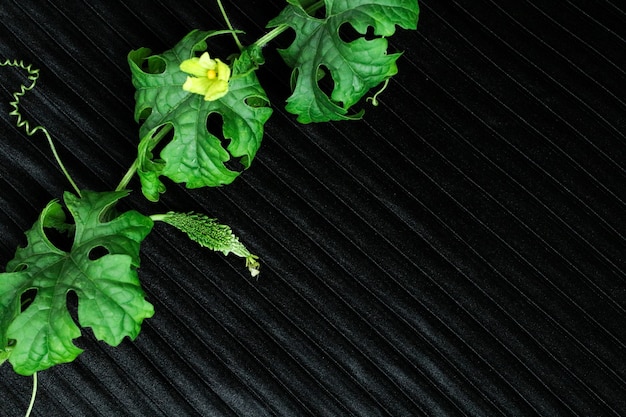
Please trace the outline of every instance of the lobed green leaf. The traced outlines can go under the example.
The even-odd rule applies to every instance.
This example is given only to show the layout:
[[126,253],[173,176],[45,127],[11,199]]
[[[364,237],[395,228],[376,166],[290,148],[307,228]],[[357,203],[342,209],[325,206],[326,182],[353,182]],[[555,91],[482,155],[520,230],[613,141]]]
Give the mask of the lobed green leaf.
[[[173,48],[159,55],[150,55],[151,51],[145,48],[130,52],[128,59],[136,92],[135,120],[143,122],[140,128],[140,163],[138,171],[144,193],[148,199],[155,201],[166,188],[158,177],[165,176],[178,183],[184,183],[190,188],[225,185],[233,181],[241,172],[228,167],[227,163],[233,159],[238,160],[244,170],[248,168],[260,146],[263,135],[263,126],[272,113],[266,94],[259,83],[254,70],[263,61],[259,50],[250,50],[234,60],[228,94],[216,101],[206,101],[203,96],[185,91],[182,87],[188,75],[180,70],[180,63],[207,49],[206,39],[229,31],[206,32],[193,30]],[[212,113],[220,114],[223,122],[221,131],[223,139],[209,132],[208,119]],[[153,152],[162,136],[162,129],[172,127],[174,135],[156,157]]]
[[[152,219],[132,210],[118,215],[113,208],[119,199],[127,195],[126,191],[99,193],[84,190],[81,198],[69,193],[64,194],[65,205],[76,223],[67,224],[62,206],[56,201],[49,203],[31,229],[26,232],[27,245],[18,249],[13,260],[7,266],[7,272],[0,274],[0,348],[19,374],[28,375],[60,363],[72,361],[83,351],[72,342],[82,334],[69,312],[67,306],[67,294],[74,291],[78,299],[78,319],[81,326],[91,327],[96,338],[116,347],[126,336],[134,339],[138,334],[143,320],[153,315],[153,306],[146,300],[137,276],[140,243],[152,229]],[[70,232],[73,236],[70,249],[66,251],[56,246],[48,236],[51,229],[57,232]],[[34,292],[34,297],[23,305],[23,295]]]
[[[305,123],[359,118],[362,113],[349,115],[348,110],[364,96],[369,90],[397,73],[396,61],[401,54],[387,54],[388,43],[385,38],[394,34],[397,25],[406,29],[416,29],[419,10],[417,0],[325,0],[325,17],[320,19],[308,14],[298,0],[289,0],[290,5],[285,8],[281,14],[269,23],[269,27],[284,25],[292,27],[297,35],[289,47],[280,51],[284,60],[293,70],[292,78],[295,82],[292,95],[288,98],[286,110],[298,116],[298,121]],[[366,35],[369,26],[373,28],[375,39],[368,40],[363,37],[347,42],[341,39],[340,30],[343,24],[350,24],[360,35]],[[329,75],[332,79],[332,90],[330,97],[320,86],[320,82]]]

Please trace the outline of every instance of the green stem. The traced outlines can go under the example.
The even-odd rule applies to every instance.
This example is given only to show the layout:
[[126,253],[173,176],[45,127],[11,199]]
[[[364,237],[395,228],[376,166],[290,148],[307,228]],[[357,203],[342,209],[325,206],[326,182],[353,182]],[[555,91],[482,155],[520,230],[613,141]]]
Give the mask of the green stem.
[[133,162],[131,166],[126,173],[115,190],[116,191],[120,191],[124,190],[132,178],[135,174],[138,168],[138,158],[133,161]]
[[[255,42],[254,43],[255,46],[262,48],[268,44],[272,40],[281,34],[290,27],[286,24],[281,24],[269,32],[264,35]],[[325,0],[320,0],[313,3],[306,8],[304,4],[302,5],[308,14],[314,14],[316,11],[325,6]]]
[[228,27],[232,32],[232,35],[235,42],[237,46],[240,51],[243,50],[243,46],[238,37],[229,19],[221,0],[217,0],[217,3],[221,13]]
[[155,222],[158,221],[165,222],[168,216],[168,214],[153,214],[149,216],[151,220]]
[[[139,157],[137,157],[132,164],[114,191],[121,191],[125,189],[139,167]],[[151,140],[155,142],[154,145],[155,146],[170,132],[172,128],[172,124],[168,124],[162,127]]]
[[81,196],[81,192],[79,188],[70,175],[68,171],[64,165],[57,151],[53,141],[46,129],[42,128],[41,130],[46,137],[50,148],[56,161],[64,175],[76,192],[78,196]]
[[322,0],[323,1],[315,0],[301,0],[300,3],[301,7],[309,14],[313,14],[320,8],[324,6],[325,2]]
[[29,402],[29,406],[25,415],[25,417],[29,417],[34,407],[34,405],[37,393],[38,385],[37,376],[37,372],[36,372],[34,373],[33,374],[33,385],[30,403]]
[[378,98],[378,97],[387,87],[389,83],[390,79],[388,77],[384,82],[383,86],[371,97],[369,97],[365,100],[372,103],[372,105],[377,106],[379,105]]

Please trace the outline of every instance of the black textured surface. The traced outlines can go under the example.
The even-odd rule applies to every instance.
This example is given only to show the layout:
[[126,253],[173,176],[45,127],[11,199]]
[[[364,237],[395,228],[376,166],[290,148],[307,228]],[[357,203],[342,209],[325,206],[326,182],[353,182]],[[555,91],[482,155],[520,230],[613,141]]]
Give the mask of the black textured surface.
[[[270,48],[260,77],[276,109],[252,168],[227,188],[190,191],[172,184],[160,204],[148,204],[137,192],[123,204],[147,213],[175,210],[207,212],[228,224],[263,261],[261,279],[251,281],[241,261],[201,249],[160,224],[144,243],[140,278],[156,311],[136,341],[113,348],[96,341],[88,330],[78,342],[86,350],[76,362],[42,372],[34,415],[43,416],[618,416],[626,415],[626,268],[624,158],[626,154],[626,7],[618,1],[513,2],[424,0],[418,32],[400,30],[391,41],[392,48],[404,51],[397,74],[375,109],[367,104],[363,121],[301,126],[281,107],[288,94],[288,70]],[[39,86],[23,102],[24,113],[50,130],[67,165],[81,187],[97,190],[113,189],[134,158],[137,128],[132,118],[133,94],[126,62],[127,51],[145,46],[159,52],[170,47],[192,28],[224,28],[213,1],[65,1],[3,0],[0,6],[0,58],[20,58],[41,69]],[[8,115],[10,94],[24,78],[18,71],[0,67],[0,264],[5,265],[45,204],[68,188],[42,137],[27,138]],[[259,0],[226,3],[236,27],[247,30],[246,42],[256,40],[284,2]],[[17,376],[6,363],[0,370],[0,415],[23,416],[30,394],[31,379]],[[212,47],[227,54],[234,46],[227,40]]]

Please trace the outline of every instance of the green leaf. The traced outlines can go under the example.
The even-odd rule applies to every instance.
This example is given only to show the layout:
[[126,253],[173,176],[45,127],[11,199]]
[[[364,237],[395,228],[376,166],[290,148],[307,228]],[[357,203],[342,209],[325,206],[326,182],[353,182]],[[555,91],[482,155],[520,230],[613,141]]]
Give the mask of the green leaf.
[[[371,89],[397,73],[396,61],[401,54],[387,54],[388,43],[385,38],[394,34],[396,25],[409,29],[416,29],[419,10],[417,0],[325,0],[325,16],[322,20],[309,15],[297,0],[289,0],[290,5],[278,16],[269,23],[268,28],[283,25],[291,26],[297,34],[290,47],[279,51],[285,61],[294,71],[292,77],[295,83],[292,95],[288,98],[286,110],[298,116],[298,121],[305,123],[358,118],[363,114],[348,115],[348,110]],[[373,27],[375,38],[370,41],[362,37],[350,42],[344,42],[338,33],[343,24],[350,24],[360,35],[366,35],[368,27]],[[327,75],[325,69],[329,71],[334,83],[330,97],[319,86],[320,79]]]
[[[96,338],[116,347],[128,335],[132,340],[138,335],[143,320],[153,315],[153,307],[146,299],[137,277],[140,243],[152,229],[153,221],[137,212],[129,211],[118,215],[113,208],[119,199],[127,195],[126,191],[101,193],[83,191],[81,199],[70,192],[63,195],[65,203],[76,224],[66,224],[63,209],[56,200],[49,203],[31,229],[26,234],[28,245],[17,249],[14,259],[7,266],[7,272],[0,275],[0,348],[11,363],[17,373],[27,375],[50,367],[56,364],[73,361],[82,351],[72,341],[82,334],[67,309],[67,295],[72,290],[78,297],[78,319],[81,326],[91,327]],[[58,247],[50,240],[51,229],[58,234],[67,230],[73,231],[73,238],[69,252]],[[31,302],[22,303],[23,294],[36,292]]]
[[[207,49],[206,38],[230,32],[228,31],[206,32],[193,30],[173,48],[159,55],[150,55],[151,51],[145,48],[130,52],[128,59],[136,92],[135,120],[145,119],[140,128],[140,163],[138,170],[144,192],[148,199],[155,201],[165,188],[158,177],[165,176],[178,183],[184,183],[190,188],[228,184],[241,173],[229,168],[226,163],[233,159],[238,160],[245,170],[249,167],[261,143],[264,125],[272,113],[266,94],[259,83],[254,70],[263,61],[259,50],[246,51],[232,63],[232,76],[229,83],[229,92],[223,97],[214,101],[205,101],[202,95],[185,92],[182,87],[188,75],[180,70],[179,66],[181,62]],[[210,132],[206,124],[211,113],[218,113],[224,122],[221,131],[224,141]],[[174,129],[174,136],[163,148],[158,156],[151,155],[159,141],[163,139],[162,129],[169,127]]]

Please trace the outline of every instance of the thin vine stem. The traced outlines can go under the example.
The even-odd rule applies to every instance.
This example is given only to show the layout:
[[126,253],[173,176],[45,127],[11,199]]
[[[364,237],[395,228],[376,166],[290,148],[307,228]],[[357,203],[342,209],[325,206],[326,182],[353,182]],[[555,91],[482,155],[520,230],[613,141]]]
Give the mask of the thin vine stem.
[[138,158],[133,161],[133,162],[131,166],[126,173],[116,188],[115,191],[120,191],[124,190],[132,178],[135,174],[138,168]]
[[[126,173],[114,191],[121,191],[125,189],[139,167],[139,156],[133,162],[131,166]],[[154,142],[154,146],[156,146],[171,130],[173,128],[171,124],[167,124],[161,128],[151,140]]]
[[379,105],[378,96],[388,87],[390,79],[388,77],[384,82],[383,86],[371,97],[369,97],[365,100],[371,103],[374,107]]
[[[264,35],[256,41],[254,43],[255,46],[262,48],[289,28],[289,25],[283,24],[278,26]],[[308,14],[314,14],[316,11],[325,6],[325,0],[319,0],[304,8]]]
[[38,387],[38,381],[37,372],[36,372],[34,373],[33,374],[33,385],[31,397],[30,401],[29,406],[26,412],[25,417],[29,417],[34,407],[34,404],[36,399]]
[[235,42],[239,50],[242,51],[244,47],[240,41],[238,36],[232,25],[223,5],[221,0],[217,0],[217,3],[221,13],[227,25],[228,29],[232,31],[232,35]]
[[79,196],[81,195],[80,190],[72,178],[62,161],[58,153],[50,134],[45,127],[38,125],[33,128],[28,120],[24,119],[19,109],[20,103],[20,99],[29,91],[35,87],[39,76],[39,69],[33,68],[31,64],[27,65],[22,61],[14,60],[5,60],[0,66],[5,66],[23,69],[29,73],[27,77],[32,83],[28,86],[22,84],[19,91],[12,93],[13,99],[9,104],[14,109],[8,114],[17,118],[16,125],[19,128],[24,128],[25,133],[29,136],[33,136],[38,131],[42,132],[46,138],[49,146],[56,161],[64,175]]

